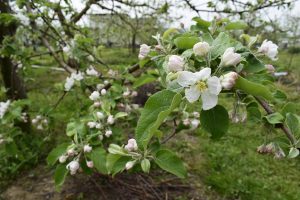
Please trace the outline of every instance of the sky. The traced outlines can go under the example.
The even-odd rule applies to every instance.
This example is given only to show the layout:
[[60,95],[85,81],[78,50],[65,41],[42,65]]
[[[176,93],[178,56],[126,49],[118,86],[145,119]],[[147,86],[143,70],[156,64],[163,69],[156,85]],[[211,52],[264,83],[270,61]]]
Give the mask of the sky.
[[[173,7],[171,7],[169,11],[170,16],[175,18],[176,17],[178,19],[169,26],[177,27],[182,23],[187,27],[194,23],[191,19],[196,16],[197,16],[197,13],[190,10],[189,8],[185,7],[186,8],[182,7],[180,9]],[[273,20],[279,18],[287,12],[291,13],[294,15],[300,16],[300,0],[297,0],[292,9],[290,10],[285,9],[269,8],[264,10],[264,16],[266,21],[269,18]],[[78,0],[72,0],[74,6],[78,11],[82,9],[83,8],[85,4],[83,3],[86,1]],[[205,10],[206,8],[206,3],[210,0],[192,0],[192,2],[196,5],[202,5],[198,7]],[[200,15],[203,19],[207,19],[208,20],[213,18],[217,14],[213,13],[201,13]],[[100,9],[99,7],[95,6],[90,9],[89,13],[99,13]],[[179,5],[183,5],[183,1],[177,0],[169,0],[171,3]],[[81,23],[87,23],[87,17],[80,22]],[[145,2],[145,0],[138,0],[141,2]],[[239,0],[244,2],[249,0]],[[200,4],[198,3],[201,2]]]

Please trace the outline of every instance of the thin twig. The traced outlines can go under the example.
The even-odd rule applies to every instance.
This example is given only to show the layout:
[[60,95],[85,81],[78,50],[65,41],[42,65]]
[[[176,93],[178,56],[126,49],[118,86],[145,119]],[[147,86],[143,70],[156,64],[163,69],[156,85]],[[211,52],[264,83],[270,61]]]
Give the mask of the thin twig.
[[[277,124],[277,127],[281,129],[285,134],[293,145],[294,144],[296,143],[296,140],[294,136],[291,132],[284,124],[285,123],[279,123],[281,124]],[[271,114],[274,113],[274,112],[267,102],[262,99],[258,97],[255,97],[255,98],[257,101],[264,109],[267,113],[267,114]]]

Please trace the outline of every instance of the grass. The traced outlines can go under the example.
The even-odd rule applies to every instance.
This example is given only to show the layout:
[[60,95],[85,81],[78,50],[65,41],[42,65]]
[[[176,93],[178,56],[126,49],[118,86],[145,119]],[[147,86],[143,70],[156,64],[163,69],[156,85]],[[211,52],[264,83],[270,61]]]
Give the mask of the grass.
[[[184,159],[188,164],[191,171],[193,184],[198,187],[205,188],[208,196],[217,192],[220,198],[237,199],[257,199],[261,200],[268,199],[278,200],[285,199],[299,199],[300,195],[300,183],[298,179],[300,175],[300,164],[299,159],[289,160],[291,159],[276,160],[271,156],[256,154],[256,148],[264,142],[261,130],[260,124],[248,123],[246,124],[238,124],[231,126],[228,134],[220,140],[216,141],[209,139],[205,133],[196,134],[179,135],[180,139],[177,140],[173,139],[174,145],[181,152]],[[49,105],[49,109],[62,94],[58,89],[63,84],[57,84],[57,80],[63,82],[67,74],[46,69],[28,69],[28,75],[26,81],[29,91],[28,96],[34,102],[31,115],[44,111],[39,110],[40,105]],[[74,92],[66,97],[51,117],[55,123],[55,129],[48,133],[57,140],[62,140],[66,137],[64,132],[65,128],[64,119],[80,114],[83,99]],[[289,93],[289,98],[295,102],[299,101],[299,88],[297,91],[297,85],[299,85],[300,69],[298,63],[300,63],[300,55],[295,55],[292,64],[288,66],[290,55],[285,52],[281,52],[278,62],[272,63],[280,71],[287,70],[292,72],[297,84],[287,87],[283,85],[277,86]],[[129,49],[105,49],[101,50],[100,54],[103,58],[104,62],[113,66],[134,64],[137,60],[135,55],[129,54]],[[52,62],[43,61],[44,64],[52,65]],[[274,135],[281,135],[281,132],[275,132]],[[51,145],[56,141],[50,141]],[[225,98],[220,100],[224,102]]]

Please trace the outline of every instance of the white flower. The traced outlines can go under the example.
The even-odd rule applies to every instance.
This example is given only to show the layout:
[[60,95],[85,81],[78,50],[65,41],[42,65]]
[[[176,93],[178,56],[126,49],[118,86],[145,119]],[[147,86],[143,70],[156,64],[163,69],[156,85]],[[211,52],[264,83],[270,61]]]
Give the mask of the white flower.
[[198,112],[193,112],[193,116],[196,118],[199,118],[200,117],[200,113]]
[[190,120],[187,118],[183,120],[183,124],[186,126],[190,125]]
[[136,97],[138,94],[138,92],[136,91],[132,91],[131,94],[132,97]]
[[67,45],[63,47],[63,52],[65,52],[67,54],[71,53],[70,52],[70,47],[71,46]]
[[59,162],[61,163],[65,163],[68,157],[69,156],[63,155],[62,154],[59,158]]
[[101,91],[101,95],[105,95],[107,93],[106,89],[102,89]]
[[230,72],[226,74],[221,76],[220,78],[221,84],[224,89],[228,89],[228,90],[232,89],[235,84],[236,81],[238,77],[238,74],[235,72]]
[[83,149],[85,153],[88,153],[92,151],[92,147],[88,144],[86,145],[84,145]]
[[126,144],[124,148],[128,151],[135,151],[139,148],[138,147],[136,140],[132,138],[133,139],[129,139],[127,144]]
[[71,78],[77,81],[80,81],[84,78],[82,72],[78,72],[78,73],[73,72],[70,77]]
[[103,135],[99,135],[98,138],[101,142],[103,139]]
[[37,119],[32,119],[32,124],[35,124],[39,121]]
[[43,130],[44,129],[42,125],[40,123],[37,127],[38,130]]
[[80,166],[78,161],[74,160],[75,161],[71,161],[66,167],[69,171],[70,170],[71,175],[77,174],[76,173]]
[[112,115],[109,115],[107,119],[107,123],[110,124],[114,124],[115,119],[114,118]]
[[94,102],[93,106],[94,104],[94,107],[98,107],[101,106],[101,102],[99,101],[95,101],[97,102]]
[[102,124],[101,123],[97,123],[95,127],[97,129],[101,129],[102,128]]
[[265,66],[266,70],[270,73],[274,73],[275,71],[275,70],[274,66],[270,64],[266,64]]
[[88,122],[87,125],[89,128],[95,128],[97,124],[96,122]]
[[90,76],[97,76],[100,74],[91,66],[86,70],[86,74]]
[[194,120],[191,120],[191,125],[192,129],[196,129],[199,125],[200,124],[200,120],[196,119],[192,119]]
[[149,53],[151,49],[151,47],[145,44],[142,44],[140,47],[140,49],[138,57],[140,60],[144,59]]
[[65,91],[70,91],[73,86],[75,81],[74,80],[73,78],[67,77],[66,79],[65,86],[64,84]]
[[278,51],[278,46],[271,41],[264,40],[261,46],[259,47],[258,52],[262,53],[267,56],[272,60],[277,60],[276,55],[277,57]]
[[168,70],[171,72],[175,72],[182,71],[185,63],[183,58],[177,55],[171,55],[169,58],[167,65],[168,66]]
[[99,99],[100,97],[100,93],[98,91],[94,91],[89,97],[92,101],[95,101]]
[[97,84],[96,86],[97,90],[101,90],[104,86],[104,84]]
[[127,162],[125,166],[126,170],[127,170],[131,169],[134,165],[135,163],[135,161],[130,161],[128,162]]
[[42,118],[42,116],[41,115],[37,115],[36,118],[37,120],[41,120]]
[[234,52],[234,47],[229,47],[231,48],[227,48],[221,58],[221,62],[223,65],[224,66],[232,66],[230,65],[236,66],[239,62],[240,64],[241,59],[241,55],[237,53]]
[[194,54],[199,56],[203,56],[208,55],[206,54],[210,51],[210,47],[208,43],[206,42],[200,42],[196,43],[193,47],[193,50]]
[[89,168],[93,168],[94,166],[94,165],[93,161],[87,161],[86,164]]
[[210,77],[211,73],[211,69],[209,68],[205,68],[200,71],[195,73],[194,73],[187,71],[185,71],[179,72],[178,76],[177,81],[180,85],[186,88],[185,91],[185,95],[188,101],[192,103],[198,100],[201,95],[203,106],[203,110],[208,110],[216,106],[218,101],[218,96],[216,96],[220,93],[221,89],[221,86],[219,78],[215,76]]
[[103,119],[104,118],[104,114],[101,112],[96,112],[96,115],[98,119]]
[[112,135],[112,131],[111,130],[107,130],[105,133],[105,134],[106,137],[110,137]]
[[43,123],[47,125],[48,124],[48,120],[46,118],[45,120],[44,118]]
[[126,91],[123,92],[123,97],[128,97],[130,95],[130,91],[127,87]]
[[74,149],[72,149],[74,148],[70,149],[67,151],[67,155],[70,156],[74,156],[76,153]]
[[106,80],[104,82],[105,85],[109,84],[109,82],[110,81]]

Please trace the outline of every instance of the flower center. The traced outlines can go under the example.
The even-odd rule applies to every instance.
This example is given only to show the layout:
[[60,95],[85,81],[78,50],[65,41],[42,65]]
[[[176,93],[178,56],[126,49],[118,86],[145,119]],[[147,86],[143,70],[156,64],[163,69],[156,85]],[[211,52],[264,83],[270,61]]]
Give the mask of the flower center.
[[202,92],[203,92],[207,89],[207,85],[206,82],[202,81],[198,81],[200,82],[197,82],[196,87],[197,85],[197,89],[201,91]]

